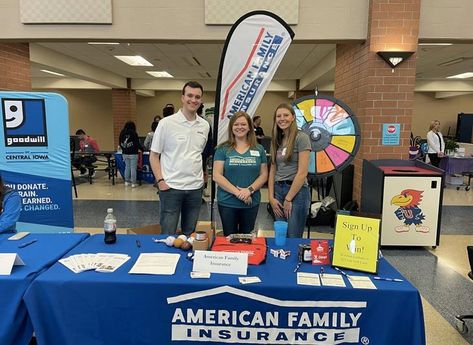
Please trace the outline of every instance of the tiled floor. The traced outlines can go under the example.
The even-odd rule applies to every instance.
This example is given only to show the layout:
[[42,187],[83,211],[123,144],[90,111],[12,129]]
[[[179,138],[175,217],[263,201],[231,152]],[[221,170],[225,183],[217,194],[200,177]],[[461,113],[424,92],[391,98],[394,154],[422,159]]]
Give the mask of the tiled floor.
[[[423,298],[427,345],[440,345],[473,344],[473,320],[466,321],[472,331],[465,335],[460,335],[453,326],[454,322],[454,315],[464,313],[473,313],[473,281],[466,276],[470,269],[466,252],[466,245],[473,245],[473,192],[447,187],[444,192],[440,246],[435,249],[427,248],[383,248],[383,254],[394,266],[418,288]],[[78,178],[78,198],[74,199],[75,231],[101,232],[107,207],[113,207],[118,220],[119,231],[124,233],[127,228],[159,223],[159,205],[156,190],[151,185],[145,184],[137,188],[125,187],[122,180],[118,179],[115,186],[104,176],[99,174],[92,185]],[[267,194],[265,189],[262,194],[262,200],[256,226],[262,235],[272,236],[272,221],[266,210]],[[312,228],[311,238],[332,238],[331,228]],[[200,220],[210,220],[210,207],[208,202],[202,205]]]

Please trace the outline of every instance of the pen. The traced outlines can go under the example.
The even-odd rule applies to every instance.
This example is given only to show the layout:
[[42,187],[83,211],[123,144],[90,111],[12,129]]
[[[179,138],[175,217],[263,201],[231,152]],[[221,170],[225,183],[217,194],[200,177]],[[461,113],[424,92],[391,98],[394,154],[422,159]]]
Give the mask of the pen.
[[322,266],[320,269],[320,276],[323,277],[324,273],[324,269]]
[[299,261],[295,269],[294,268],[294,273],[296,273],[299,269],[302,263],[302,261]]
[[337,267],[334,267],[335,271],[336,270],[343,275],[348,278],[349,278],[347,273]]
[[395,282],[403,282],[404,280],[398,278],[394,278],[382,277],[376,276],[374,277],[373,278],[373,279],[378,280],[390,281]]
[[139,249],[141,247],[141,243],[137,238],[136,243],[136,245]]
[[18,248],[23,248],[32,244],[38,241],[36,240],[38,239],[34,239],[28,242],[23,243],[18,246]]

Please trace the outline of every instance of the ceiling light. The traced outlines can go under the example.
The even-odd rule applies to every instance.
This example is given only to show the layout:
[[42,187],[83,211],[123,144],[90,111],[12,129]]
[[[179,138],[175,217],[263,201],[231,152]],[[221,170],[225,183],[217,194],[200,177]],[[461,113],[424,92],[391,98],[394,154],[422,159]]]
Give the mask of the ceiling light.
[[121,43],[115,42],[88,42],[89,45],[118,45]]
[[452,43],[419,43],[419,46],[448,46],[452,45]]
[[116,58],[132,66],[152,66],[154,65],[142,57],[137,55],[135,56],[119,56],[115,55]]
[[444,62],[439,64],[438,66],[448,66],[456,64],[464,61],[466,59],[462,57],[460,58],[459,58],[452,60]]
[[172,75],[165,71],[146,71],[146,72],[154,77],[161,78],[175,78]]
[[447,77],[447,78],[452,79],[464,79],[473,77],[473,72],[467,72],[463,73]]
[[50,74],[58,76],[60,76],[64,77],[66,75],[59,73],[43,69],[40,70],[40,71]]

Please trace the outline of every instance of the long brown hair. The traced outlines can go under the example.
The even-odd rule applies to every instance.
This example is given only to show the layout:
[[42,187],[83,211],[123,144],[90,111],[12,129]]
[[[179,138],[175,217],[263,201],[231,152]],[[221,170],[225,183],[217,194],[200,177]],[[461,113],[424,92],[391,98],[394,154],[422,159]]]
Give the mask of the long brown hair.
[[286,148],[285,161],[289,161],[293,154],[296,139],[298,132],[295,116],[295,112],[291,105],[286,103],[281,103],[276,109],[274,113],[272,134],[271,147],[271,154],[272,162],[276,163],[276,157],[277,151],[282,144],[284,136],[284,133],[282,129],[280,129],[276,122],[276,114],[279,109],[285,109],[289,111],[294,116],[294,120],[289,128],[289,132],[288,136],[286,140]]
[[233,128],[234,124],[238,118],[243,117],[247,120],[249,131],[247,134],[247,141],[250,147],[255,147],[257,142],[256,141],[256,137],[255,135],[253,123],[250,116],[246,112],[240,111],[234,114],[230,119],[228,127],[228,140],[223,143],[219,146],[228,146],[229,149],[235,148],[236,144],[235,136],[233,132]]

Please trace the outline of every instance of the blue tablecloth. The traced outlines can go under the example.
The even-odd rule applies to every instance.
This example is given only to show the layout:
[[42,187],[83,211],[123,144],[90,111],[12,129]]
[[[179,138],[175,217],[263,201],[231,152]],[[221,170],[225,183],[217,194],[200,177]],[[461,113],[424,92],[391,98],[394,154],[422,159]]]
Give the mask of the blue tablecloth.
[[444,170],[447,175],[460,174],[464,172],[473,172],[473,157],[453,157],[447,156],[442,159],[439,167]]
[[[346,279],[347,288],[302,286],[296,284],[295,268],[297,261],[297,244],[309,241],[300,239],[289,239],[287,247],[293,253],[286,261],[268,255],[266,263],[259,266],[249,266],[247,275],[260,277],[262,283],[241,285],[235,275],[212,274],[211,279],[191,279],[192,262],[186,259],[186,253],[152,241],[148,235],[120,235],[115,245],[104,245],[102,235],[91,236],[69,254],[103,252],[126,253],[132,258],[114,273],[100,273],[92,271],[75,274],[60,264],[55,264],[34,281],[24,297],[39,343],[51,345],[161,344],[189,344],[189,340],[223,343],[284,344],[347,344],[420,345],[425,344],[423,313],[419,292],[408,282],[376,281],[377,290],[353,289]],[[173,276],[136,275],[127,274],[140,253],[158,251],[183,253]],[[394,278],[404,278],[382,258],[379,264],[379,275]],[[319,273],[321,267],[303,264],[299,271]],[[326,273],[337,273],[330,267],[326,267]],[[268,239],[269,249],[274,245],[273,239]],[[141,248],[135,246],[137,237],[141,242]]]
[[[149,152],[144,152],[142,157],[142,165],[141,169],[138,169],[137,174],[137,179],[143,181],[147,183],[154,183],[155,181],[154,175],[151,168],[149,160]],[[117,168],[122,178],[124,177],[125,165],[123,158],[122,153],[117,152],[115,155],[115,159]]]
[[[27,312],[26,307],[22,299],[25,292],[33,280],[43,271],[54,263],[66,253],[80,242],[86,238],[89,234],[41,234],[35,233],[17,241],[8,241],[7,238],[13,234],[4,234],[0,235],[0,253],[17,253],[26,264],[23,266],[14,266],[11,275],[7,276],[0,276],[0,344],[5,345],[17,345],[28,344],[34,331]],[[26,247],[18,249],[18,245],[32,240],[37,238],[37,242]]]

